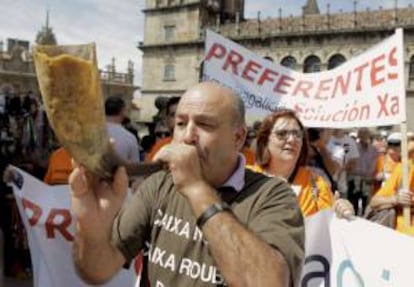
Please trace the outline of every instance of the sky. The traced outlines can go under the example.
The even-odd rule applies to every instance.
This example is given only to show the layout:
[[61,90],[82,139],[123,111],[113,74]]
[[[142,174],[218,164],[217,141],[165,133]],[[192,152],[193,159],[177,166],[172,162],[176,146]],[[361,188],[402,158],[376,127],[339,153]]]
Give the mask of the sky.
[[[128,60],[134,63],[135,78],[134,85],[141,85],[141,77],[142,54],[137,48],[138,42],[143,40],[144,15],[141,10],[145,8],[145,0],[0,0],[0,41],[6,42],[8,38],[26,40],[34,44],[37,33],[46,22],[46,11],[49,10],[49,24],[52,28],[59,44],[79,44],[95,42],[97,47],[98,65],[102,70],[111,63],[111,59],[115,57],[116,71],[126,73]],[[260,10],[260,18],[274,17],[278,15],[278,10],[282,7],[282,16],[300,15],[302,7],[307,0],[245,0],[245,17],[250,18],[256,18]],[[326,13],[327,3],[330,3],[330,13],[353,11],[353,0],[318,0],[319,7],[322,13]],[[377,10],[381,5],[384,9],[394,7],[396,0],[357,0],[357,10],[365,10],[369,4],[371,10]],[[397,0],[398,7],[405,7],[410,4],[414,4],[414,0]]]

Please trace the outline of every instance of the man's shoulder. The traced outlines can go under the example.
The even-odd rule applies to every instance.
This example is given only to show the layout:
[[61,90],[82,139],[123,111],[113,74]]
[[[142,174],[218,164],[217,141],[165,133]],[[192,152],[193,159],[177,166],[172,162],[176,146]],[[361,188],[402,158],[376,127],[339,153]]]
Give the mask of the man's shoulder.
[[291,193],[291,188],[287,181],[280,177],[270,177],[261,173],[247,168],[245,172],[245,184],[243,189],[248,193],[255,193],[259,195],[264,195],[268,193],[275,194],[280,194]]
[[107,122],[107,128],[108,132],[111,137],[115,137],[119,136],[124,138],[125,137],[129,139],[133,139],[135,142],[136,140],[133,134],[120,124],[111,123]]
[[172,184],[173,184],[172,177],[170,172],[166,170],[161,170],[154,173],[147,177],[145,181],[156,182],[169,182]]
[[171,190],[172,189],[174,185],[172,176],[170,172],[168,171],[161,170],[161,171],[156,172],[147,177],[139,188],[140,191],[147,191],[156,194]]

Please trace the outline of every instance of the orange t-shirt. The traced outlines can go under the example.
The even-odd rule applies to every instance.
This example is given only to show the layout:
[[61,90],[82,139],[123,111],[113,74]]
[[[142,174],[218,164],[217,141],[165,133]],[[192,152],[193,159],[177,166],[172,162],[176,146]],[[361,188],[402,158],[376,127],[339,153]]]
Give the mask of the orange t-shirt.
[[[316,213],[321,210],[331,208],[334,203],[334,198],[328,183],[321,177],[316,175],[307,167],[302,166],[298,168],[296,175],[291,186],[297,196],[299,205],[301,209],[303,216],[306,217]],[[263,172],[263,170],[260,166],[254,165],[256,166],[246,166],[249,168],[257,172]]]
[[[402,165],[400,162],[395,168],[390,177],[385,183],[383,187],[377,192],[377,196],[389,197],[395,195],[399,190],[401,185],[402,179]],[[405,227],[403,218],[402,209],[398,207],[397,212],[397,217],[396,230],[405,234],[410,235],[414,235],[414,226],[410,227]],[[409,168],[409,190],[414,194],[414,163],[410,163]],[[414,216],[412,212],[411,220],[412,226],[414,222]]]
[[310,169],[306,167],[299,167],[295,177],[292,184],[292,188],[293,188],[295,192],[296,185],[299,190],[298,197],[299,205],[302,211],[302,214],[306,217],[316,213],[321,210],[330,208],[333,206],[334,200],[333,195],[328,184],[323,178],[312,173]]
[[46,174],[44,178],[44,182],[51,185],[60,184],[68,184],[68,180],[69,176],[72,171],[71,157],[67,151],[62,147],[54,151],[51,155],[49,159],[48,169]]
[[242,150],[242,152],[244,156],[246,161],[246,165],[254,165],[255,163],[255,154],[253,150],[251,148],[244,146]]
[[399,162],[394,161],[391,157],[385,154],[382,154],[378,156],[376,164],[375,174],[382,173],[384,174],[384,180],[375,184],[372,196],[376,194],[383,184],[388,179],[395,168]]
[[172,137],[164,137],[157,141],[152,147],[150,151],[145,157],[145,162],[149,162],[152,161],[152,160],[158,151],[164,146],[171,143],[172,139]]

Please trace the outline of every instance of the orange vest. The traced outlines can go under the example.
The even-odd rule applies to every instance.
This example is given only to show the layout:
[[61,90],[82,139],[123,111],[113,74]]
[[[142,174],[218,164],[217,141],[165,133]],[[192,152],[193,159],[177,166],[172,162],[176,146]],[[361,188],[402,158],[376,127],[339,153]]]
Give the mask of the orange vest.
[[172,139],[172,137],[164,137],[157,141],[152,147],[150,151],[145,157],[145,162],[149,162],[152,161],[152,160],[158,151],[164,146],[171,143]]
[[[295,177],[291,185],[298,198],[298,203],[301,209],[303,216],[307,217],[319,211],[324,209],[331,208],[334,202],[334,198],[329,186],[323,178],[314,174],[308,167],[301,166],[298,169]],[[263,172],[263,170],[260,166],[254,165],[256,166],[246,166],[249,168],[257,172]]]
[[255,155],[254,151],[250,148],[246,146],[244,146],[242,150],[242,152],[244,156],[246,161],[246,165],[254,165],[255,163]]
[[392,172],[395,168],[399,162],[394,161],[391,157],[386,154],[382,154],[378,156],[376,164],[375,174],[383,173],[384,177],[384,180],[374,185],[374,188],[372,196],[374,196],[385,182],[390,176]]
[[331,208],[334,202],[334,198],[329,186],[322,177],[315,175],[309,168],[305,167],[299,167],[295,177],[292,184],[292,188],[299,187],[299,192],[298,197],[299,205],[302,211],[302,214],[306,217],[316,213],[321,210]]
[[68,184],[68,180],[69,176],[72,171],[71,157],[67,151],[62,147],[52,153],[49,159],[48,169],[43,181],[50,185],[61,184]]
[[[399,191],[402,181],[402,165],[400,162],[395,168],[392,173],[389,179],[385,183],[383,187],[378,191],[376,195],[385,197],[389,197],[395,195]],[[405,227],[403,218],[402,209],[398,207],[397,212],[397,219],[396,230],[403,233],[411,236],[414,234],[414,230],[413,226],[414,222],[414,217],[412,212],[411,221],[411,227]],[[409,168],[409,190],[414,194],[414,163],[410,163]],[[410,208],[413,209],[413,207]]]

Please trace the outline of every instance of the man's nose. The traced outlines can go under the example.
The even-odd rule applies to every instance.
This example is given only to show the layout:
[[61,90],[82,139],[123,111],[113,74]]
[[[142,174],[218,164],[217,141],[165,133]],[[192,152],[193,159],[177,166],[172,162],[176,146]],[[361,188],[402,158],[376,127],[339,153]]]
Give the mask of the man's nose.
[[189,144],[196,144],[198,141],[198,135],[197,130],[195,125],[191,123],[189,123],[186,128],[185,130],[184,139],[184,143]]

